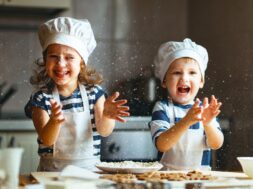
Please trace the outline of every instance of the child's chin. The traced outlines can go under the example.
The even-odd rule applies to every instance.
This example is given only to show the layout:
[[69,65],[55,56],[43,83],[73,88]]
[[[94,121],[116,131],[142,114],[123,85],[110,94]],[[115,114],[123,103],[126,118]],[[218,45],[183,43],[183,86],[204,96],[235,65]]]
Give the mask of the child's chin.
[[193,99],[185,98],[180,98],[182,99],[178,99],[178,103],[184,105],[188,104],[193,101],[191,100]]

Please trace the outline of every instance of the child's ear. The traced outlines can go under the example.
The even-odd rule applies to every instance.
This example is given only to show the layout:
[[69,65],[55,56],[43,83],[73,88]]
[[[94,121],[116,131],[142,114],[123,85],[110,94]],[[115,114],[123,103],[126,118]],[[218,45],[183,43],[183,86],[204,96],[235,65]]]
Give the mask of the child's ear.
[[164,80],[161,85],[163,87],[161,88],[166,88],[166,84],[165,80]]

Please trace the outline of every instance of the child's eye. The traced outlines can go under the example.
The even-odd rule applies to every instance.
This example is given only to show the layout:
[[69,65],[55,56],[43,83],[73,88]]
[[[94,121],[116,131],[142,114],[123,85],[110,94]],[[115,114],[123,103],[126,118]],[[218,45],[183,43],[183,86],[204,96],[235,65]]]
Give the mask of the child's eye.
[[59,59],[59,56],[57,55],[51,54],[47,56],[49,57],[47,58],[52,59]]
[[174,75],[180,75],[182,73],[179,71],[175,71],[171,73]]
[[197,72],[195,71],[190,71],[190,74],[193,75],[197,74]]
[[73,56],[68,56],[67,59],[72,60],[76,58]]

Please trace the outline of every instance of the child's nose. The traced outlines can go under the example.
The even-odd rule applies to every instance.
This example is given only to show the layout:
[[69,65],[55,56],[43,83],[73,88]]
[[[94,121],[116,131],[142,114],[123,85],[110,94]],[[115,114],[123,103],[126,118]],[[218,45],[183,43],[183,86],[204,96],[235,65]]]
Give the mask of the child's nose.
[[67,64],[66,60],[62,57],[60,55],[57,59],[57,63],[61,65],[63,65]]
[[181,80],[182,78],[183,81],[187,81],[189,79],[189,75],[187,74],[182,74]]

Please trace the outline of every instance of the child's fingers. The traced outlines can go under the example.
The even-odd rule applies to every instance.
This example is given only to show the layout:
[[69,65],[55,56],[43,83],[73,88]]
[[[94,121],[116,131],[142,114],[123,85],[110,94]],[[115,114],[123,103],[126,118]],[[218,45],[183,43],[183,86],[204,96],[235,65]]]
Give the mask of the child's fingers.
[[200,103],[200,99],[199,101],[198,97],[192,107],[195,108],[199,107]]
[[192,120],[197,121],[201,121],[202,119],[202,117],[203,107],[195,107],[197,108],[192,108],[187,114],[187,116],[191,118]]
[[55,117],[58,117],[62,115],[62,112],[60,111],[56,112],[54,114]]
[[56,123],[61,123],[65,121],[65,119],[61,111],[57,111],[59,112],[54,112],[53,114],[53,111],[50,117],[54,120],[58,122]]
[[59,107],[60,104],[55,100],[54,99],[50,99],[50,103],[52,107],[52,109],[57,109],[55,108]]
[[221,104],[222,103],[218,102],[218,98],[217,100],[213,94],[211,97],[210,107],[213,109],[217,109],[218,108],[219,109],[221,105]]
[[115,102],[117,106],[119,106],[123,105],[127,103],[127,100],[125,99],[121,99],[123,100],[119,100]]
[[211,99],[216,100],[217,102],[217,97],[216,99],[215,95],[211,95]]
[[209,102],[207,97],[205,97],[203,101],[203,107],[206,108],[208,107]]
[[216,106],[215,110],[217,110],[215,111],[219,110],[222,104],[222,103],[219,102]]
[[219,115],[221,111],[219,110],[218,110],[214,112],[214,115],[215,117]]
[[191,116],[190,117],[196,114],[200,114],[201,112],[202,111],[200,107],[194,107],[194,104],[193,107],[188,111],[187,115]]
[[128,111],[129,109],[129,107],[127,106],[122,106],[118,108],[123,111]]
[[54,107],[57,103],[57,101],[53,99],[50,99],[49,101],[52,107]]
[[112,93],[114,94],[110,96],[109,95],[108,100],[112,101],[116,100],[119,96],[119,92],[114,92],[116,93]]
[[129,116],[131,114],[129,112],[121,111],[119,111],[119,115],[122,116]]
[[220,108],[222,104],[223,103],[219,102],[218,103],[217,107]]
[[202,113],[203,109],[202,107],[197,107],[199,108],[196,108],[194,113],[197,114],[198,114]]
[[120,122],[125,123],[127,121],[119,116],[116,116],[115,119],[116,120]]
[[215,105],[217,105],[219,103],[217,98],[213,95],[211,97],[211,103]]
[[52,109],[52,113],[55,114],[61,113],[62,109],[62,105],[58,104],[53,108]]

